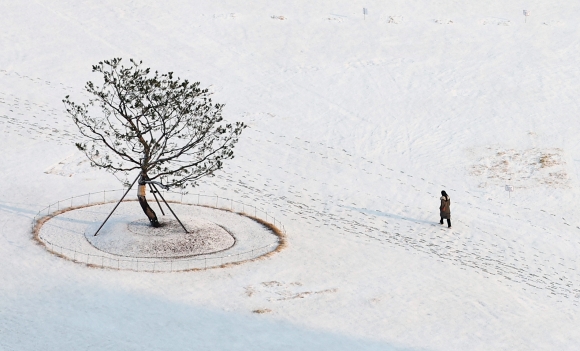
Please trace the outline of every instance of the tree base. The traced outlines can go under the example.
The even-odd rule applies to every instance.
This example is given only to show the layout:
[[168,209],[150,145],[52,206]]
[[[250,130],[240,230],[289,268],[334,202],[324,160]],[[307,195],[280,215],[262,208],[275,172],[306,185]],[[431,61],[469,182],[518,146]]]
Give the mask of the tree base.
[[152,226],[156,228],[161,226],[160,225],[160,224],[155,213],[148,204],[146,199],[145,196],[138,196],[139,204],[140,202],[141,207],[148,218],[151,225]]

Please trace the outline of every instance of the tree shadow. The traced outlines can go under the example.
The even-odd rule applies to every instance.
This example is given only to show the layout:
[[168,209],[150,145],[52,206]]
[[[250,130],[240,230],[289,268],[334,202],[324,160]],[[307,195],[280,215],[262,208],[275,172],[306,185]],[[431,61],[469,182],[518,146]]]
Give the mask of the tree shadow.
[[39,212],[32,209],[30,209],[23,207],[19,207],[16,205],[23,206],[21,205],[28,206],[37,206],[33,204],[14,203],[10,202],[0,202],[0,211],[2,211],[14,214],[20,216],[32,219],[32,218]]
[[[78,286],[74,289],[65,286],[40,294],[30,291],[4,297],[9,300],[8,307],[0,310],[0,349],[15,350],[78,350],[82,349],[101,350],[229,350],[328,350],[339,351],[343,350],[420,351],[415,349],[394,346],[385,342],[352,337],[341,334],[299,326],[264,314],[259,315],[241,311],[231,312],[182,303],[119,288],[82,287]],[[34,337],[29,337],[32,330]]]

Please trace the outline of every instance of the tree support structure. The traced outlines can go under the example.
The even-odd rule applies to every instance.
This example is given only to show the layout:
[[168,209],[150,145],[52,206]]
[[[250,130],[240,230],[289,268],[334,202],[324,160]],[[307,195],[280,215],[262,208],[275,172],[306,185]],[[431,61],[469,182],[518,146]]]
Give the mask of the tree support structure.
[[188,233],[188,231],[164,198],[157,188],[155,184],[158,184],[163,187],[166,187],[161,183],[148,180],[147,175],[140,174],[133,182],[115,206],[95,233],[94,236],[96,236],[124,199],[135,183],[139,180],[138,193],[138,200],[143,210],[149,219],[150,222],[153,227],[159,227],[160,225],[155,213],[148,204],[145,197],[146,185],[148,184],[153,195],[163,215],[165,214],[155,194],[157,193],[186,233]]

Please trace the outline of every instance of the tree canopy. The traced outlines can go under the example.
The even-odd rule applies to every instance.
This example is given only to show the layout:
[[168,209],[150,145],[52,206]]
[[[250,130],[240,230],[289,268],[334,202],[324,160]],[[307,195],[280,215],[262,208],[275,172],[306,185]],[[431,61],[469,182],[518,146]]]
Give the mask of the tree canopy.
[[77,104],[67,96],[63,101],[68,112],[86,140],[75,145],[91,160],[91,165],[102,168],[126,179],[129,172],[138,170],[150,180],[162,180],[165,185],[183,188],[189,185],[195,185],[199,179],[221,168],[224,160],[234,158],[233,149],[242,131],[246,127],[243,122],[225,123],[222,116],[223,104],[213,103],[208,89],[202,89],[199,82],[194,83],[174,77],[173,71],[161,74],[142,67],[142,63],[131,59],[128,67],[122,66],[120,57],[100,62],[92,67],[92,71],[102,75],[103,83],[100,87],[89,81],[85,87],[89,97],[89,102]]

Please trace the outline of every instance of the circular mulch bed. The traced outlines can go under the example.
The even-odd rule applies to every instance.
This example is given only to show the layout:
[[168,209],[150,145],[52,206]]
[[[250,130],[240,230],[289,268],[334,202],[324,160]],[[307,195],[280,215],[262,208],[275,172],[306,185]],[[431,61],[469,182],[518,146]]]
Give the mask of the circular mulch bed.
[[135,257],[181,257],[213,253],[226,250],[235,244],[235,238],[226,230],[217,224],[203,219],[187,218],[181,220],[188,232],[186,233],[179,223],[174,219],[165,219],[158,228],[152,227],[147,219],[137,219],[128,223],[114,222],[109,226],[105,226],[96,237],[92,228],[86,228],[85,237],[93,246],[102,251],[117,255]]
[[133,201],[122,202],[96,236],[94,234],[116,203],[103,203],[60,210],[39,220],[34,230],[35,238],[55,254],[87,265],[141,271],[175,271],[197,269],[203,269],[252,260],[279,250],[284,247],[283,234],[274,226],[262,220],[228,210],[183,203],[171,203],[171,207],[188,230],[187,234],[170,213],[158,216],[162,227],[152,228],[137,202]]

